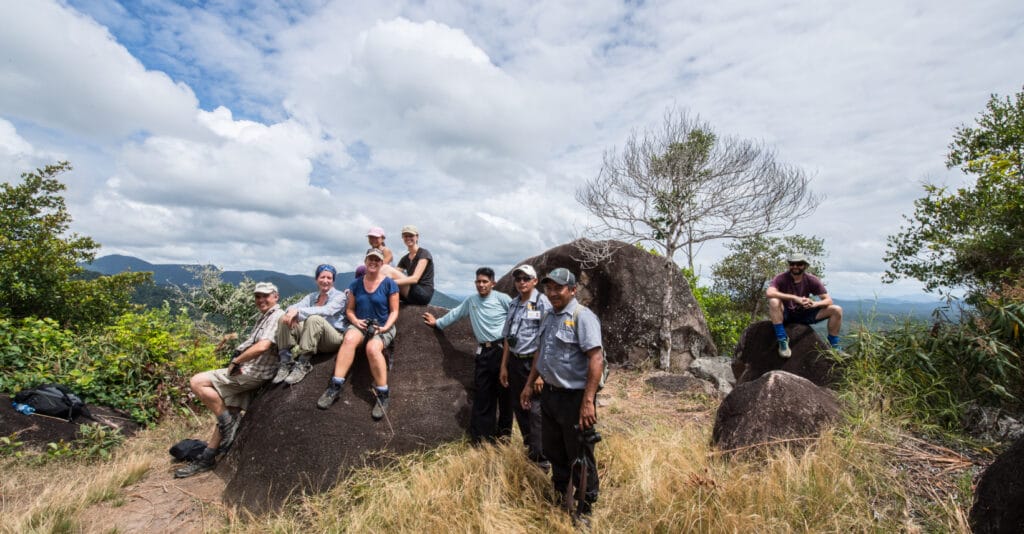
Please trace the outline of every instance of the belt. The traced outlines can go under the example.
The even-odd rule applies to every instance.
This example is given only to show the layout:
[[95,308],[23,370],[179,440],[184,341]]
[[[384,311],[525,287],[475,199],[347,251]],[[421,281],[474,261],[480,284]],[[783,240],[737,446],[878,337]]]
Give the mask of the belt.
[[548,390],[554,392],[575,392],[584,391],[583,389],[579,389],[563,388],[555,386],[545,382],[544,386],[545,390]]
[[533,359],[534,357],[537,353],[537,351],[532,352],[527,354],[513,353],[512,353],[516,358],[523,359]]
[[496,340],[479,343],[480,348],[488,348],[501,346],[503,339],[498,339],[500,340]]

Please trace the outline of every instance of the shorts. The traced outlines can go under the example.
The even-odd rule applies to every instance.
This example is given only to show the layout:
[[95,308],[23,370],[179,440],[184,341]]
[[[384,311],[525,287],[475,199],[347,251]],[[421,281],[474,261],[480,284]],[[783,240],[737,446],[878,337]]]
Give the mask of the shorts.
[[434,292],[433,288],[428,287],[417,284],[409,286],[408,294],[401,300],[407,304],[420,305],[428,305],[432,298]]
[[255,391],[268,381],[267,379],[244,374],[229,375],[226,368],[207,371],[214,388],[223,400],[226,406],[247,409]]
[[817,318],[818,313],[823,309],[820,308],[789,310],[788,307],[784,312],[783,324],[795,323],[799,324],[812,325],[825,320],[825,318]]
[[[393,325],[393,327],[383,334],[378,333],[373,337],[381,339],[385,348],[389,346],[392,342],[396,334],[396,329]],[[346,330],[346,333],[351,330],[355,330],[362,333],[364,332],[354,325],[349,325]],[[365,332],[364,334],[364,343],[365,341]]]

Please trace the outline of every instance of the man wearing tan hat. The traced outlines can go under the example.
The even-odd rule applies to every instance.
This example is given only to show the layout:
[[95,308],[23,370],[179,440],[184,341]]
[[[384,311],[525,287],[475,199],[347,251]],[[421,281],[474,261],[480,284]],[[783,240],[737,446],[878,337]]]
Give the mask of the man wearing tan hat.
[[175,478],[185,478],[213,468],[217,454],[228,451],[234,441],[240,420],[240,412],[249,405],[253,392],[274,376],[278,367],[278,358],[275,343],[277,327],[284,313],[278,304],[279,294],[276,286],[268,282],[259,282],[253,289],[255,305],[260,313],[260,318],[248,338],[237,347],[227,367],[195,374],[190,381],[191,390],[216,417],[217,424],[207,447],[196,460],[174,472]]

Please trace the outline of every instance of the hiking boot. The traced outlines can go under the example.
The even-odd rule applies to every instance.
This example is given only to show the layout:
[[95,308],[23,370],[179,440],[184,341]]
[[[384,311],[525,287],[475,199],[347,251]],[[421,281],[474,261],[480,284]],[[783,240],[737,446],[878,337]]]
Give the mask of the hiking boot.
[[272,384],[278,384],[287,380],[287,378],[292,370],[293,366],[291,361],[282,361],[279,365],[279,367],[275,376],[271,381]]
[[371,412],[371,417],[375,420],[379,420],[385,417],[389,404],[389,392],[381,392],[375,389],[374,391],[376,399],[375,404]]
[[332,381],[319,398],[317,402],[317,407],[323,410],[329,408],[338,398],[341,392],[342,386],[337,384]]
[[240,422],[241,416],[228,413],[230,418],[227,423],[219,423],[217,424],[221,437],[220,445],[217,449],[221,452],[227,452],[231,447],[235,440]]
[[308,361],[300,359],[292,367],[290,372],[284,380],[285,383],[289,385],[293,385],[299,382],[306,377],[306,376],[313,368],[312,364]]
[[187,465],[174,471],[174,478],[186,478],[213,469],[215,465],[214,455],[208,455],[204,454]]
[[778,339],[778,352],[779,356],[783,358],[788,358],[792,356],[792,352],[789,346],[789,338]]

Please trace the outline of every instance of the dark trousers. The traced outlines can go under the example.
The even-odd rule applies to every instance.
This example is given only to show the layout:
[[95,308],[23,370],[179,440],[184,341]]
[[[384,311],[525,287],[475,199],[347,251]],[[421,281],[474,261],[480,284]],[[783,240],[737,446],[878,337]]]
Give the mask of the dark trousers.
[[475,389],[470,424],[470,439],[475,443],[483,441],[495,442],[497,438],[511,435],[512,416],[508,389],[502,387],[499,381],[502,347],[497,343],[488,348],[482,348],[480,354],[476,355],[474,374]]
[[579,422],[579,411],[585,390],[558,389],[546,385],[541,395],[542,415],[542,431],[543,453],[551,464],[553,485],[556,491],[562,494],[567,490],[571,472],[574,476],[574,483],[578,488],[580,469],[573,473],[572,464],[581,453],[587,460],[587,488],[582,500],[588,503],[597,502],[599,483],[593,443],[580,443],[580,432],[572,427]]
[[516,398],[525,386],[532,364],[532,359],[521,359],[510,354],[508,365],[509,394],[513,399],[512,405],[514,414],[530,459],[536,463],[544,460],[542,443],[541,439],[542,433],[542,427],[541,405],[539,395],[533,395],[531,409],[527,410],[522,409]]

